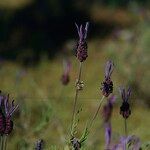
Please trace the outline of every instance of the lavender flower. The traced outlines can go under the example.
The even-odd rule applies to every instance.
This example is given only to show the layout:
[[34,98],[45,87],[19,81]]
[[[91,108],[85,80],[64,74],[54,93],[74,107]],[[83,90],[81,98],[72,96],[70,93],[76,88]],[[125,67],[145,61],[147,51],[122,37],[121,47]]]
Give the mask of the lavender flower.
[[130,149],[137,150],[139,150],[141,145],[140,139],[134,135],[130,136],[129,135],[127,139],[128,147],[130,147]]
[[12,132],[13,128],[13,121],[11,119],[12,115],[18,107],[18,105],[14,105],[14,101],[13,99],[10,105],[9,100],[9,95],[1,95],[0,98],[0,131],[1,135],[6,134],[4,135],[8,135]]
[[2,136],[5,130],[5,119],[2,108],[3,99],[5,98],[3,96],[0,90],[0,133]]
[[63,60],[63,67],[64,71],[61,78],[61,81],[63,85],[67,85],[69,83],[70,79],[69,74],[71,66],[71,64],[69,60],[65,60],[64,62]]
[[79,38],[79,40],[77,44],[76,50],[76,54],[75,54],[79,61],[81,62],[85,61],[88,56],[87,52],[87,48],[88,48],[86,40],[87,36],[88,28],[89,24],[87,21],[84,29],[82,25],[80,25],[80,27],[76,24],[75,23],[78,32]]
[[111,80],[111,75],[113,71],[114,67],[114,65],[112,61],[107,61],[105,69],[105,79],[102,83],[101,86],[102,84],[101,91],[102,89],[102,94],[106,97],[108,97],[113,91],[113,82]]
[[105,136],[105,144],[106,150],[110,149],[111,137],[111,119],[110,121],[111,117],[113,108],[113,104],[114,104],[116,97],[114,96],[110,96],[112,97],[108,98],[108,100],[106,104],[104,105],[102,113],[103,118],[104,122]]
[[[119,149],[123,150],[126,150],[126,148],[129,149],[135,150],[139,150],[141,145],[140,139],[134,135],[126,137],[121,137],[119,143],[115,145],[112,149],[113,150],[121,150]],[[126,146],[127,143],[127,148]]]
[[131,113],[130,106],[128,102],[129,98],[131,94],[131,90],[132,89],[128,88],[127,92],[124,87],[122,88],[120,88],[120,92],[123,102],[120,108],[120,113],[123,117],[123,118],[127,119],[130,115]]
[[107,102],[103,107],[102,115],[104,120],[104,123],[107,123],[110,119],[112,114],[113,106],[114,103],[116,98],[115,96],[110,96],[112,97],[108,98]]
[[37,141],[36,144],[35,150],[42,150],[43,148],[44,141],[41,139]]

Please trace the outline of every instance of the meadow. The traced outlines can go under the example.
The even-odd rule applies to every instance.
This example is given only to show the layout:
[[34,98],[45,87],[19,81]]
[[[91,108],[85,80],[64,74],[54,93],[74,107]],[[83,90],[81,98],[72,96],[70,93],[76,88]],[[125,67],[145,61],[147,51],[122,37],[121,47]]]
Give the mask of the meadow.
[[[20,105],[14,116],[14,129],[7,140],[7,145],[8,149],[20,150],[33,149],[37,140],[42,138],[44,141],[44,149],[48,150],[55,149],[60,150],[67,149],[66,138],[67,140],[70,128],[74,97],[75,95],[75,82],[79,68],[79,63],[72,51],[74,44],[74,40],[67,43],[71,47],[67,52],[67,56],[63,54],[57,55],[55,59],[49,60],[45,54],[39,63],[34,66],[27,67],[15,62],[2,60],[0,63],[0,79],[1,91],[9,93],[12,98]],[[116,95],[116,99],[112,116],[112,137],[113,141],[117,141],[120,136],[124,134],[124,122],[122,117],[119,113],[122,101],[117,88],[122,85],[131,86],[132,91],[129,102],[131,105],[131,115],[128,119],[128,135],[135,135],[140,138],[142,145],[146,142],[150,142],[150,113],[149,109],[150,105],[149,100],[149,62],[150,32],[149,23],[142,21],[133,28],[117,31],[105,39],[88,39],[88,59],[83,63],[83,67],[81,79],[84,83],[83,91],[80,92],[78,100],[77,108],[82,110],[79,114],[79,120],[77,136],[80,136],[85,127],[86,122],[91,118],[98,106],[99,101],[102,95],[100,88],[104,77],[104,70],[106,61],[112,59],[115,65],[114,70],[112,75],[112,79],[114,83],[114,89],[113,94]],[[92,129],[84,146],[84,148],[88,150],[95,149],[95,150],[104,149],[104,134],[103,122],[100,109],[100,111],[93,125]],[[65,86],[61,84],[61,76],[63,72],[63,59],[68,59],[71,61],[70,80],[69,84]],[[106,102],[106,99],[103,104],[103,106]]]

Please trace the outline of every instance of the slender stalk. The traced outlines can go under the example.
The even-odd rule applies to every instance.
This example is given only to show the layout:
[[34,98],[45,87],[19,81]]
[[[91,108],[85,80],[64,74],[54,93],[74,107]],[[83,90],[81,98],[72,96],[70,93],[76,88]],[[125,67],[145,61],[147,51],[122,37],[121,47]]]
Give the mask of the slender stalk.
[[124,122],[124,126],[125,134],[126,138],[128,136],[127,129],[127,121],[125,117]]
[[[127,119],[125,117],[124,121],[124,125],[125,135],[126,139],[128,135],[127,132]],[[125,150],[127,149],[127,144],[125,140]]]
[[[73,109],[72,119],[71,128],[71,130],[75,119],[75,114],[77,102],[79,90],[76,86],[76,91],[74,100]],[[79,69],[78,77],[77,78],[77,82],[80,83],[81,78],[82,66],[82,62],[80,62]]]
[[0,150],[3,150],[3,142],[4,140],[2,135],[1,138],[1,146],[0,144],[1,149]]
[[88,128],[91,128],[93,124],[93,123],[96,118],[101,107],[103,101],[105,97],[104,95],[99,102],[99,105],[92,119],[89,124]]
[[7,146],[7,136],[4,136],[4,142],[3,149],[6,150]]

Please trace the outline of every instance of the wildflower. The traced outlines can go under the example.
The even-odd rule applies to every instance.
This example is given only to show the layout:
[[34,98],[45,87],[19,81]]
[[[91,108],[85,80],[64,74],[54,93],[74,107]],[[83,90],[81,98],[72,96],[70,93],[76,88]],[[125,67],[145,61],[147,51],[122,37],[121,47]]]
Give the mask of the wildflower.
[[61,81],[63,85],[67,85],[69,83],[70,79],[69,74],[71,66],[71,65],[70,61],[65,60],[63,63],[63,67],[64,71],[61,78]]
[[1,95],[0,98],[0,134],[3,135],[3,134],[8,135],[12,132],[13,128],[13,121],[11,119],[12,115],[18,107],[18,105],[14,105],[14,101],[13,99],[10,105],[9,100],[9,95],[5,96],[6,95]]
[[113,108],[113,105],[115,101],[116,97],[114,96],[110,96],[112,97],[108,98],[107,104],[103,106],[103,108],[102,115],[105,123],[109,121],[111,117]]
[[36,144],[35,150],[42,150],[43,148],[44,141],[41,139],[37,141]]
[[76,25],[79,37],[79,40],[77,44],[76,50],[76,54],[75,54],[79,61],[81,62],[85,61],[88,56],[87,51],[88,48],[86,40],[87,36],[88,28],[89,24],[87,21],[84,29],[82,25],[80,25],[80,27],[76,24],[74,25]]
[[110,121],[111,117],[113,108],[113,104],[114,104],[116,97],[114,96],[110,96],[112,97],[108,98],[107,102],[104,106],[103,109],[102,114],[104,121],[105,136],[105,144],[106,150],[110,149],[111,137],[111,119]]
[[[0,133],[2,136],[5,130],[5,119],[4,115],[2,111],[2,104],[3,100],[3,96],[4,95],[0,95]],[[0,93],[1,94],[1,91]]]
[[111,80],[111,75],[113,71],[114,67],[114,65],[112,61],[107,61],[105,69],[105,79],[102,83],[101,86],[102,84],[101,91],[102,89],[102,94],[106,97],[108,97],[113,91],[113,82]]
[[124,150],[129,149],[136,150],[140,150],[141,143],[139,138],[134,135],[130,135],[132,136],[124,137],[120,137],[120,139],[119,143],[113,146],[112,150],[120,150],[120,149]]
[[129,87],[127,91],[126,92],[125,88],[120,88],[120,93],[122,97],[123,102],[120,108],[120,113],[123,117],[123,118],[127,119],[130,115],[131,113],[130,106],[128,102],[131,92],[131,90]]

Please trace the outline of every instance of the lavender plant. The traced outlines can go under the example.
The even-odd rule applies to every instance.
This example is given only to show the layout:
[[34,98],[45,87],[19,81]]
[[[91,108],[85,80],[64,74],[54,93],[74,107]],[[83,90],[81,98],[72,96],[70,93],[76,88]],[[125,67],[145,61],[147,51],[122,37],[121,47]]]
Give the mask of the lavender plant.
[[[84,83],[81,81],[82,69],[83,62],[87,59],[88,56],[87,51],[88,47],[87,42],[87,35],[89,23],[87,22],[85,26],[81,25],[79,26],[75,23],[79,37],[79,39],[77,43],[76,48],[75,54],[79,63],[79,70],[76,82],[75,88],[75,95],[73,107],[72,117],[71,124],[71,128],[69,140],[69,144],[71,145],[71,149],[75,150],[79,150],[83,149],[83,145],[87,139],[88,136],[91,128],[96,118],[104,100],[105,99],[107,99],[106,104],[103,106],[102,113],[103,120],[105,133],[105,149],[108,150],[121,150],[119,149],[126,150],[140,150],[141,146],[140,139],[135,136],[128,136],[127,131],[127,118],[130,116],[131,112],[129,102],[129,98],[131,94],[131,89],[126,90],[124,87],[120,88],[120,93],[123,101],[121,106],[120,109],[120,113],[123,117],[125,121],[124,124],[125,132],[125,136],[120,138],[118,143],[116,144],[112,143],[112,130],[111,119],[113,108],[113,107],[116,97],[110,94],[114,93],[113,92],[113,82],[111,78],[114,68],[114,63],[110,60],[106,62],[106,64],[104,74],[104,80],[101,84],[101,87],[102,97],[100,101],[97,109],[92,118],[86,126],[80,138],[76,137],[78,122],[79,124],[79,110],[77,110],[77,103],[79,95],[79,91],[83,90]],[[9,96],[3,96],[1,97],[0,98],[0,132],[1,136],[10,134],[13,128],[13,123],[11,119],[11,116],[14,111],[18,108],[18,105],[14,106],[14,102],[13,100],[11,106],[9,106]],[[67,85],[69,82],[70,78],[69,74],[70,70],[70,65],[71,67],[70,61],[64,61],[64,71],[61,77],[61,81],[63,85]],[[44,111],[44,115],[43,117],[42,124],[38,125],[37,131],[41,130],[45,125],[48,121],[47,120],[50,111],[48,110],[49,111]],[[36,150],[42,150],[43,148],[43,140],[38,140],[35,147]],[[3,147],[3,144],[5,140],[2,139],[2,150],[5,149],[5,143]],[[58,149],[54,146],[51,146],[51,149]],[[69,150],[68,146],[64,149]]]
[[113,83],[111,79],[111,76],[114,69],[114,63],[110,60],[111,61],[107,61],[105,69],[105,80],[103,81],[101,85],[102,85],[101,90],[102,90],[102,94],[106,97],[108,97],[113,91]]
[[92,125],[97,116],[100,109],[103,101],[105,97],[108,97],[113,91],[113,83],[111,79],[111,77],[114,67],[114,65],[112,61],[107,61],[105,68],[105,74],[104,72],[105,76],[105,80],[102,82],[102,86],[101,88],[103,96],[102,97],[100,101],[99,100],[99,105],[92,119],[89,124],[89,128],[91,128]]
[[128,102],[129,98],[131,94],[131,90],[132,89],[128,88],[127,92],[123,86],[121,89],[120,87],[120,94],[122,98],[123,102],[120,108],[120,113],[123,117],[125,122],[124,121],[125,130],[125,134],[127,138],[127,119],[130,115],[131,113],[130,106]]
[[12,132],[13,128],[13,124],[12,117],[13,113],[15,112],[18,107],[18,105],[14,105],[14,100],[12,100],[10,104],[9,100],[10,100],[9,94],[7,95],[3,95],[5,94],[0,93],[1,94],[0,97],[0,126],[1,142],[1,150],[6,150],[7,142],[6,140],[8,135]]
[[86,38],[87,40],[87,35],[89,24],[87,21],[84,29],[83,25],[77,26],[79,25],[75,24],[76,26],[79,38],[78,43],[77,41],[76,51],[75,55],[79,61],[79,71],[78,76],[76,82],[76,89],[74,102],[73,107],[72,121],[71,126],[71,131],[70,136],[71,136],[70,140],[74,149],[76,150],[80,148],[81,147],[81,143],[79,141],[75,136],[76,130],[76,114],[75,116],[76,112],[76,108],[77,102],[79,91],[83,89],[83,81],[81,81],[82,65],[82,64],[86,59],[88,57],[87,50],[88,46],[87,48],[87,43]]
[[112,134],[111,119],[113,109],[113,105],[115,101],[116,97],[114,96],[112,96],[108,98],[107,102],[103,107],[102,115],[104,124],[105,134],[105,149],[110,149],[111,139]]

